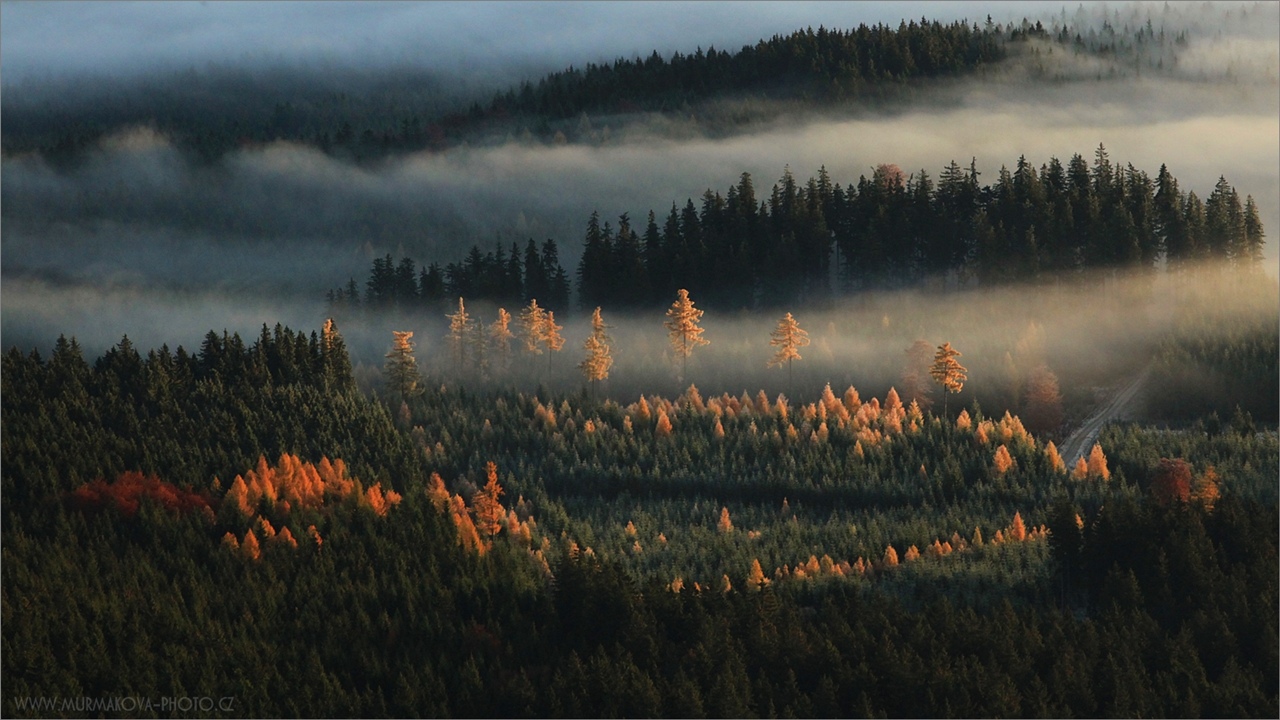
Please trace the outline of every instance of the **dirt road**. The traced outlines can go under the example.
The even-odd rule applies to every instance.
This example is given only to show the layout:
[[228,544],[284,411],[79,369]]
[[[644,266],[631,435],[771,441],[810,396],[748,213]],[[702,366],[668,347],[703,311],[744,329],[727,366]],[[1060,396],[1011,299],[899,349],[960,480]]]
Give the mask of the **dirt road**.
[[1145,368],[1115,392],[1111,399],[1088,418],[1059,446],[1059,453],[1069,468],[1073,466],[1079,458],[1086,455],[1097,440],[1104,425],[1123,416],[1136,396],[1145,384],[1151,372],[1152,365],[1148,364]]

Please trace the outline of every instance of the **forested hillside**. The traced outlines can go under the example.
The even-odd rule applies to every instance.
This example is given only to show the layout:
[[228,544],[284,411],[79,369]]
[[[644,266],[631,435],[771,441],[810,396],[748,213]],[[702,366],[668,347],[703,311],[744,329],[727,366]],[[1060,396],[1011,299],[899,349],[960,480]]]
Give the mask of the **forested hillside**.
[[[664,218],[650,208],[643,226],[624,212],[615,224],[594,212],[587,221],[576,277],[577,300],[582,308],[631,309],[655,305],[684,287],[713,308],[728,310],[809,303],[860,290],[976,283],[984,287],[1022,281],[1058,283],[1088,274],[1094,277],[1134,270],[1178,274],[1196,262],[1227,261],[1243,271],[1258,268],[1266,235],[1252,195],[1241,196],[1222,176],[1205,200],[1183,190],[1164,164],[1154,177],[1132,165],[1115,163],[1101,143],[1089,162],[1077,152],[1065,165],[1055,157],[1037,167],[1020,156],[1012,171],[1003,165],[993,183],[982,185],[974,161],[965,169],[953,160],[934,180],[924,168],[908,176],[895,165],[884,165],[844,187],[823,169],[801,184],[788,168],[764,197],[758,197],[753,178],[746,172],[723,194],[708,188],[698,202],[673,203]],[[416,272],[414,259],[376,258],[362,297],[355,279],[327,295],[334,308],[427,307],[460,297],[511,303],[537,299],[558,310],[568,305],[567,282],[554,239],[545,240],[540,251],[531,238],[521,255],[517,245],[484,253],[475,245],[463,261],[440,266],[436,261]]]
[[896,398],[862,398],[853,387],[798,406],[765,397],[643,397],[625,405],[592,398],[465,390],[428,381],[391,358],[384,401],[354,393],[344,342],[330,323],[318,335],[266,329],[252,344],[210,333],[197,353],[135,350],[127,340],[91,364],[72,341],[59,340],[48,360],[11,349],[3,359],[4,667],[7,712],[16,715],[69,714],[24,703],[31,697],[229,696],[238,715],[918,715],[1213,714],[1268,716],[1276,712],[1276,436],[1241,424],[1218,438],[1123,431],[1071,468],[1011,416],[937,415]]

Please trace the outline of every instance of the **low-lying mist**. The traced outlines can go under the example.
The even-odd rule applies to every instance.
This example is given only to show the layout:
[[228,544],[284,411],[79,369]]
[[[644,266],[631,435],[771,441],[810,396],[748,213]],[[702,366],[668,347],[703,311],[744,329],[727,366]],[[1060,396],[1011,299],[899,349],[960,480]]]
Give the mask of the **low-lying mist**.
[[[593,138],[559,146],[499,137],[491,143],[393,157],[371,164],[355,164],[304,146],[282,143],[244,147],[211,164],[191,162],[167,137],[139,127],[109,137],[73,168],[57,168],[35,155],[6,156],[0,170],[0,217],[3,221],[0,304],[5,346],[47,347],[58,334],[77,335],[87,348],[103,349],[127,332],[139,345],[195,345],[209,328],[254,335],[262,322],[317,328],[325,316],[324,292],[352,278],[363,281],[374,257],[409,255],[420,263],[458,261],[470,246],[556,238],[566,270],[575,269],[587,218],[596,209],[605,221],[629,212],[633,226],[711,188],[722,192],[749,171],[762,198],[787,166],[801,181],[825,166],[834,181],[848,187],[883,162],[935,177],[947,162],[975,160],[985,185],[1022,155],[1035,167],[1105,145],[1114,163],[1129,163],[1153,176],[1166,163],[1182,189],[1207,198],[1219,176],[1256,200],[1267,237],[1265,269],[1276,274],[1275,236],[1280,223],[1280,85],[1275,78],[1277,44],[1256,32],[1257,20],[1234,16],[1227,33],[1215,39],[1211,28],[1201,27],[1173,73],[1095,78],[1094,60],[1045,46],[981,77],[916,87],[891,109],[855,105],[816,112],[744,98],[709,105],[700,117],[642,115],[591,119]],[[816,340],[810,354],[824,353],[819,340],[829,322],[839,329],[851,310],[805,320],[805,308],[794,309]],[[878,308],[893,330],[924,320]],[[864,309],[889,301],[878,295],[849,300]],[[731,132],[708,126],[736,116],[744,118]],[[565,321],[586,322],[565,308],[555,308]],[[896,307],[916,307],[905,294]],[[620,319],[619,340],[629,337]],[[1122,15],[1103,13],[1112,24]],[[1051,334],[1053,322],[1038,320]]]

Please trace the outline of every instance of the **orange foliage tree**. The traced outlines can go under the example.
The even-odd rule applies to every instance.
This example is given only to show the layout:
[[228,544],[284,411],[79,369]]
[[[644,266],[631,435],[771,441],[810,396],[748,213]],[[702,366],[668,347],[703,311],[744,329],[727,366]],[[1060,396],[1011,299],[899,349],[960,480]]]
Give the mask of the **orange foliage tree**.
[[681,381],[685,378],[687,367],[687,359],[694,349],[701,345],[708,345],[709,341],[702,337],[704,329],[697,325],[705,312],[695,308],[687,290],[682,288],[678,292],[678,296],[666,313],[667,320],[663,324],[668,330],[672,348],[682,360]]
[[491,461],[486,464],[487,481],[484,487],[473,496],[472,504],[476,517],[476,525],[479,532],[486,537],[493,537],[500,532],[506,512],[499,500],[504,491],[498,480],[496,464]]

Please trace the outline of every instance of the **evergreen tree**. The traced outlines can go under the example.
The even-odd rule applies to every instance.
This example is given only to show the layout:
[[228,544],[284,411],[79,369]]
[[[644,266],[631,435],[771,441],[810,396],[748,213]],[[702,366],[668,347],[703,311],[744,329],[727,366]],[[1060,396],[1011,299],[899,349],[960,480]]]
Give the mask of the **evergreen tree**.
[[404,399],[414,394],[420,381],[420,377],[413,352],[415,347],[411,340],[414,332],[408,331],[393,331],[393,346],[386,356],[386,362],[384,369],[389,389]]
[[471,336],[474,329],[473,321],[465,308],[464,299],[459,296],[457,312],[445,315],[450,321],[450,325],[448,338],[455,362],[455,370],[461,372],[466,366],[466,352],[467,346],[471,340]]

